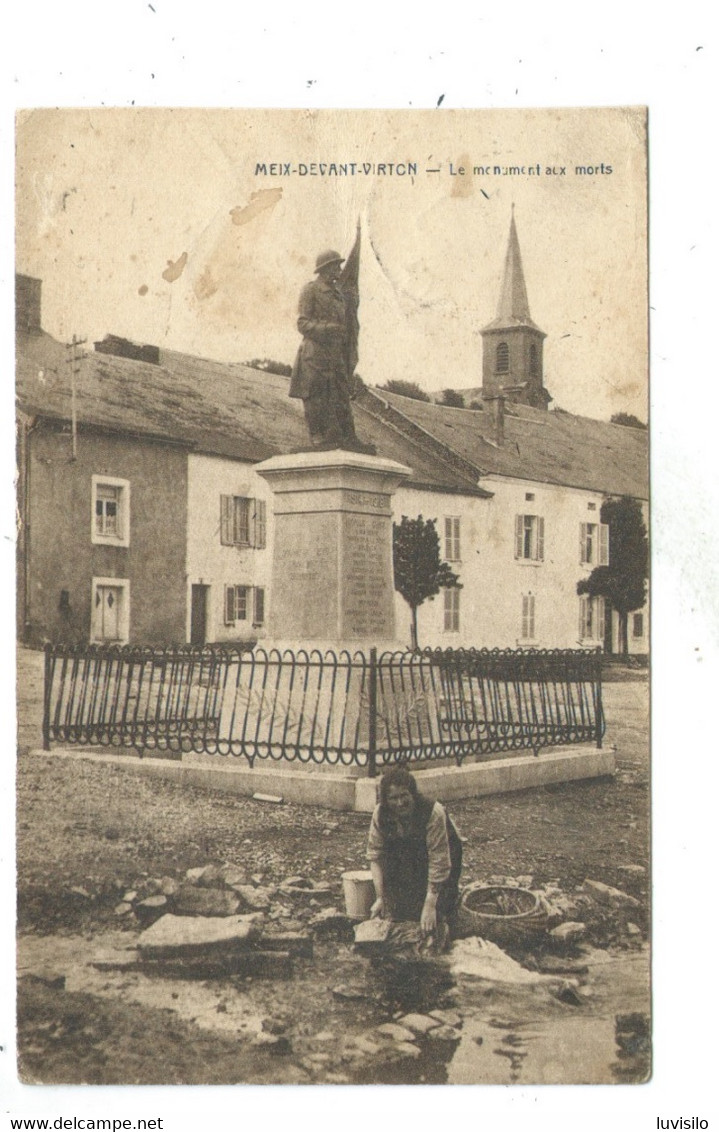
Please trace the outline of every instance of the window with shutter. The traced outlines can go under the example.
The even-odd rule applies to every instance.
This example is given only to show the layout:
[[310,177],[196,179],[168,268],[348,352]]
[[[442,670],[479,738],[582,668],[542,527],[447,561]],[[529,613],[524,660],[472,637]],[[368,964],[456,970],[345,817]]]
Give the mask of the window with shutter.
[[233,515],[233,497],[228,495],[221,495],[220,500],[220,531],[221,545],[233,545],[232,519]]
[[515,557],[519,559],[538,561],[544,561],[544,545],[545,529],[543,517],[534,515],[517,515],[515,519]]
[[[265,533],[265,514],[263,502],[258,516],[255,502],[247,497],[227,495],[220,495],[220,537],[221,545],[236,546],[264,545]],[[262,544],[257,542],[258,537],[262,539]]]

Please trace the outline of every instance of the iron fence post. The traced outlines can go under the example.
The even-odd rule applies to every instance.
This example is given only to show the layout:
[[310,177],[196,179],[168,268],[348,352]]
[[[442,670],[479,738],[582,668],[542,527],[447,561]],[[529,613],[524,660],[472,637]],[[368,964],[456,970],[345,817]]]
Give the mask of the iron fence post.
[[50,751],[50,711],[51,689],[51,643],[46,643],[44,653],[44,674],[43,697],[43,715],[42,728],[43,750]]
[[373,646],[370,651],[368,702],[369,710],[368,733],[368,775],[371,779],[377,776],[376,756],[377,726],[377,648]]

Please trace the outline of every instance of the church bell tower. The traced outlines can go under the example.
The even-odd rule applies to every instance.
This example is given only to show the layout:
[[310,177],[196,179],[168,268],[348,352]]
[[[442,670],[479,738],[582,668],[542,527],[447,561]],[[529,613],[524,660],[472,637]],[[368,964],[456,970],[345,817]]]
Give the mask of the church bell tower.
[[544,387],[543,366],[543,343],[546,336],[531,319],[513,207],[497,316],[481,330],[483,341],[483,370],[482,397],[492,401],[506,389],[506,399],[546,410],[551,396]]

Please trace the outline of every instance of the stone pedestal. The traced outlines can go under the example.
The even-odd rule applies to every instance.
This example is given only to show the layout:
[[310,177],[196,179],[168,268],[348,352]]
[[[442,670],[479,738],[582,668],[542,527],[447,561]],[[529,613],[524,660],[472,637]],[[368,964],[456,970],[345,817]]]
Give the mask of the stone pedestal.
[[391,498],[398,485],[412,473],[409,468],[387,459],[338,450],[277,456],[255,466],[255,471],[267,481],[274,494],[274,542],[268,640],[262,642],[263,647],[298,647],[323,651],[405,648],[395,637]]

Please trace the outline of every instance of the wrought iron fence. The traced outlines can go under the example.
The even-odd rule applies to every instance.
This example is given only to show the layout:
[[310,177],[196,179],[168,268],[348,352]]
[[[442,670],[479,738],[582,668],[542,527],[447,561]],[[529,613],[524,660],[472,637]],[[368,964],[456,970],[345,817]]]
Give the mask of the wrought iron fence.
[[386,653],[250,650],[222,648],[46,647],[43,734],[45,749],[52,743],[124,747],[174,758],[190,752],[242,757],[252,766],[256,759],[304,764],[363,768],[372,777],[384,764],[487,757],[498,752],[535,751],[551,746],[592,742],[601,747],[604,725],[601,690],[601,652],[584,650],[459,650]]

